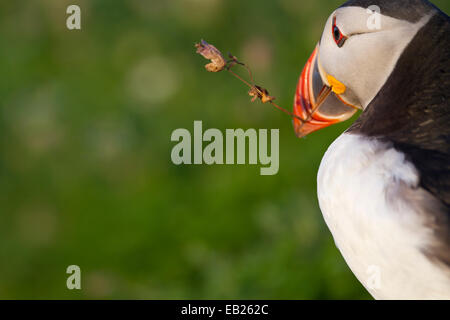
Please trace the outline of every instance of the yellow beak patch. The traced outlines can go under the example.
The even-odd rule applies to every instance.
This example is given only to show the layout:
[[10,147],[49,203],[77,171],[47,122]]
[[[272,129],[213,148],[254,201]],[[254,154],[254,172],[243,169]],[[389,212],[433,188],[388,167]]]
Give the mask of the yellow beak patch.
[[327,75],[327,80],[333,92],[338,95],[343,94],[346,90],[346,86],[331,75]]

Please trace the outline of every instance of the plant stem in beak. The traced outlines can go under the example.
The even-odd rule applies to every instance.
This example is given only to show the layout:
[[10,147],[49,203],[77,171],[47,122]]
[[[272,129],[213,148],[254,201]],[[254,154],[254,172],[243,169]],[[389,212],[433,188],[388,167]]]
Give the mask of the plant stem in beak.
[[302,128],[304,124],[309,122],[312,118],[313,115],[319,108],[329,95],[332,91],[332,88],[325,85],[324,85],[321,90],[317,98],[317,102],[313,109],[312,108],[311,113],[308,113],[308,115],[306,119],[301,119],[302,123],[302,125],[298,128],[300,129]]

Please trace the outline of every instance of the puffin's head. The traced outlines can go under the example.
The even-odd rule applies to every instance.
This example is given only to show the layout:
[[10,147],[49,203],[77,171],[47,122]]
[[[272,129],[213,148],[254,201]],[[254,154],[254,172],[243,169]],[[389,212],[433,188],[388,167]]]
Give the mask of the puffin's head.
[[[331,14],[327,21],[321,38],[303,70],[297,88],[294,105],[294,113],[305,121],[294,119],[294,125],[296,133],[300,137],[335,123],[349,119],[357,110],[366,108],[383,86],[393,71],[396,64],[403,51],[415,36],[420,28],[426,24],[435,9],[427,0],[350,0]],[[317,109],[317,101],[331,89],[332,92]]]

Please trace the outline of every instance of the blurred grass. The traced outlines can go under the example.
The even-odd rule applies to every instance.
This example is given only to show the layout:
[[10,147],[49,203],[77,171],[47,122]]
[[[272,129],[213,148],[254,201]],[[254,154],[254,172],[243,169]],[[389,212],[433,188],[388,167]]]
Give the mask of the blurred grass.
[[[0,298],[164,298],[228,298],[295,299],[370,298],[349,270],[336,248],[322,218],[316,199],[316,173],[322,156],[327,147],[350,123],[335,126],[301,140],[295,137],[289,118],[267,105],[251,104],[243,86],[225,73],[213,75],[204,71],[205,60],[195,54],[193,44],[203,38],[225,51],[229,51],[251,65],[256,79],[270,90],[280,105],[291,108],[296,83],[302,67],[322,32],[325,19],[342,1],[173,0],[169,1],[75,1],[82,9],[82,31],[68,31],[65,26],[65,8],[74,1],[41,0],[20,2],[4,1],[0,4],[0,37],[3,43],[0,53],[1,138],[0,143]],[[177,128],[192,128],[193,120],[202,120],[204,128],[280,128],[280,170],[277,176],[259,176],[259,166],[175,166],[170,162],[171,132]],[[66,266],[78,264],[82,271],[82,291],[66,290]],[[449,1],[434,1],[444,11],[449,12]]]

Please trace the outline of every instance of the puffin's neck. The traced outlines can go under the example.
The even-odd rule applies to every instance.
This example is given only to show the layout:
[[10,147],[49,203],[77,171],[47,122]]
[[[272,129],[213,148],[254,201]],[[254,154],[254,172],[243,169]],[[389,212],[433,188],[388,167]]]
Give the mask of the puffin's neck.
[[406,155],[406,159],[412,162],[420,174],[420,185],[441,201],[445,205],[450,217],[450,164],[448,160],[450,156],[450,26],[449,17],[442,13],[438,13],[420,30],[401,56],[393,72],[383,87],[374,99],[347,132],[358,134],[391,143],[394,148]]
[[368,136],[384,137],[395,142],[424,143],[435,142],[437,138],[443,134],[442,128],[449,128],[448,124],[450,120],[448,111],[450,99],[450,24],[449,17],[438,11],[416,35],[406,48],[400,57],[393,71],[382,88],[358,119],[347,131],[358,133]]

